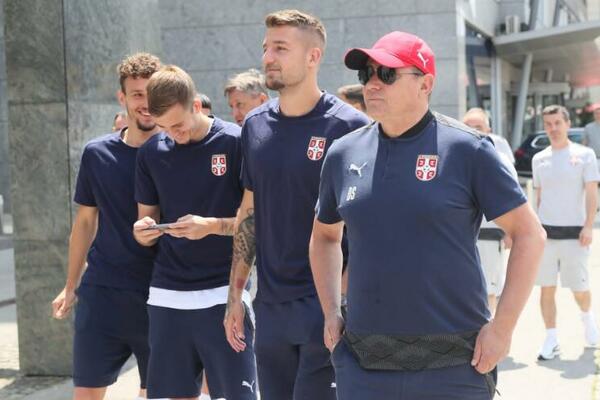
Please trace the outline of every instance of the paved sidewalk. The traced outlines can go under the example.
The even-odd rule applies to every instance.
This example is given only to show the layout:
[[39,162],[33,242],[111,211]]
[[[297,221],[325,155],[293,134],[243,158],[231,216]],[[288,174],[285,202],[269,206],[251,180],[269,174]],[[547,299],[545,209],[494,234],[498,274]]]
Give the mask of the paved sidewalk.
[[0,306],[14,303],[15,295],[14,266],[14,256],[11,239],[6,237],[0,236],[0,246],[4,243],[9,247],[3,249],[0,247]]
[[[539,288],[535,288],[520,319],[513,337],[513,341],[509,357],[500,364],[498,389],[502,396],[498,399],[591,400],[600,399],[600,396],[592,396],[592,389],[598,380],[596,363],[594,358],[600,356],[600,350],[584,349],[583,327],[580,318],[580,313],[570,292],[559,288],[557,295],[558,319],[557,323],[559,340],[562,352],[558,359],[543,362],[537,361],[537,353],[545,336],[545,332],[538,303],[539,295]],[[596,320],[600,322],[600,246],[596,246],[593,266],[590,271],[594,297],[593,304]],[[595,235],[600,235],[598,229]]]

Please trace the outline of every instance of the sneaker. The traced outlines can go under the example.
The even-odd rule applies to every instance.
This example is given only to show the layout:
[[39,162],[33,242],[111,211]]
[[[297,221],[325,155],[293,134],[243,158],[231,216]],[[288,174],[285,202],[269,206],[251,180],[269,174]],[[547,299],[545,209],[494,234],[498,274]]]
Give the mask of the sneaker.
[[551,360],[560,354],[560,348],[558,343],[554,340],[547,338],[546,339],[538,355],[538,360],[542,361],[547,360]]
[[598,344],[600,340],[600,333],[593,319],[583,318],[583,320],[585,335],[586,347],[591,348],[595,348]]

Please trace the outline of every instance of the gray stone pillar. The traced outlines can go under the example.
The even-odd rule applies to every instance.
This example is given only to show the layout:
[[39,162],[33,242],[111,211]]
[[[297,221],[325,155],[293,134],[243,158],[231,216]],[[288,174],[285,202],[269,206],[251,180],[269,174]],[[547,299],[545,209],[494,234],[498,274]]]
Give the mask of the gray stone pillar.
[[143,50],[160,54],[160,31],[157,26],[157,0],[5,0],[8,101],[10,133],[9,137],[14,226],[16,288],[19,335],[20,369],[26,374],[45,375],[69,375],[71,371],[71,352],[72,330],[70,321],[55,321],[50,316],[50,303],[64,285],[67,262],[68,240],[74,209],[71,201],[82,148],[89,139],[110,131],[113,114],[119,109],[114,95],[119,85],[114,66],[127,54]]
[[8,141],[7,86],[6,79],[5,51],[4,38],[4,0],[0,0],[0,195],[3,196],[5,213],[10,213],[11,200],[10,191],[10,168],[8,150],[9,146]]

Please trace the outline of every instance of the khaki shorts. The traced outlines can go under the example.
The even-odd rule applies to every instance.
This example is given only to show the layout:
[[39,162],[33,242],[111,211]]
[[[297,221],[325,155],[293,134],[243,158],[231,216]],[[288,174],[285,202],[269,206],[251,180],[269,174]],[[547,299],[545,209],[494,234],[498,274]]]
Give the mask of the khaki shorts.
[[574,239],[566,240],[560,240],[548,239],[546,242],[539,272],[537,277],[536,284],[544,287],[557,286],[557,278],[560,273],[561,287],[568,288],[574,291],[585,291],[589,290],[589,282],[587,265],[589,254],[589,248],[581,246],[578,240]]
[[480,255],[480,259],[482,268],[486,283],[487,292],[488,296],[500,296],[504,286],[506,271],[506,251],[503,242],[492,240],[479,240],[477,243],[477,247]]

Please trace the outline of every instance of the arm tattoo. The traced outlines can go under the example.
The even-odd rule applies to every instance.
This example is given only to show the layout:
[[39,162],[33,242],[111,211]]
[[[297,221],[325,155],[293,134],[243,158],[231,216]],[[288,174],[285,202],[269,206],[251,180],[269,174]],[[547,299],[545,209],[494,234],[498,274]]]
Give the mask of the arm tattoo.
[[233,249],[233,258],[232,263],[234,269],[240,264],[244,265],[249,271],[253,263],[256,253],[255,222],[254,215],[254,211],[252,208],[247,210],[247,217],[241,221],[234,236]]
[[255,234],[254,209],[248,209],[246,218],[240,222],[237,230],[234,235],[233,244],[233,249],[232,266],[230,274],[230,284],[226,309],[226,319],[229,314],[229,311],[236,297],[235,293],[241,292],[244,288],[254,260],[256,252],[255,243],[256,245]]

